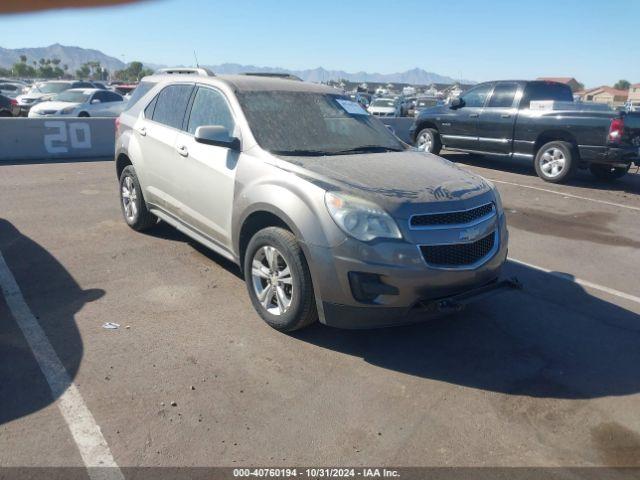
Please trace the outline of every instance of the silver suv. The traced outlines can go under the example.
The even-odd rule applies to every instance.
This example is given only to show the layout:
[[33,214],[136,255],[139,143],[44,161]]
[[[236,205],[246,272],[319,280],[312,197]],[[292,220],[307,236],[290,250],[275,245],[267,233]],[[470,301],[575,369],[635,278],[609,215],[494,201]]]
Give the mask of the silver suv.
[[342,93],[325,86],[283,78],[247,75],[217,76],[205,71],[164,73],[146,78],[134,104],[118,118],[116,137],[116,163],[124,220],[135,230],[146,230],[160,219],[242,267],[250,299],[261,317],[271,326],[282,331],[295,330],[318,320],[328,325],[352,328],[391,325],[421,319],[431,314],[458,309],[470,299],[504,287],[507,282],[496,281],[507,254],[508,233],[498,191],[489,182],[435,155],[421,153],[402,143],[385,126]]

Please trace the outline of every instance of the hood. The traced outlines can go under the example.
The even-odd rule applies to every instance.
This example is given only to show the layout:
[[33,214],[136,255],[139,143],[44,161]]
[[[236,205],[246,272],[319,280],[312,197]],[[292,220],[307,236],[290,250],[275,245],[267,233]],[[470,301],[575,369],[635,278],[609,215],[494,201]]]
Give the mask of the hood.
[[328,190],[334,189],[346,192],[374,202],[396,217],[408,218],[418,205],[439,203],[439,208],[447,207],[445,203],[455,204],[465,208],[475,205],[475,197],[485,194],[492,196],[492,185],[483,178],[459,167],[449,161],[435,155],[414,151],[311,157],[278,157],[299,168],[282,167]]
[[68,102],[50,101],[45,101],[40,103],[33,107],[34,111],[53,110],[58,111],[68,107],[76,107],[80,104]]
[[31,93],[25,94],[19,96],[18,98],[21,99],[42,100],[46,100],[56,95],[55,93],[50,93],[35,92]]

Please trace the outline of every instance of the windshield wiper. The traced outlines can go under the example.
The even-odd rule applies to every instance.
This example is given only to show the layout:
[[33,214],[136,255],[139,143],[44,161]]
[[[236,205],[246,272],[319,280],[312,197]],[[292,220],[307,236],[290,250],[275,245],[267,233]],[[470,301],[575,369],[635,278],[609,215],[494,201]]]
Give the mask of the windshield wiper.
[[316,150],[299,149],[297,150],[273,150],[269,152],[277,155],[292,156],[325,156],[331,153],[326,151]]
[[330,152],[331,155],[339,155],[353,153],[359,153],[361,152],[366,153],[389,152],[399,152],[404,151],[404,149],[398,148],[381,146],[377,145],[364,145],[348,149]]

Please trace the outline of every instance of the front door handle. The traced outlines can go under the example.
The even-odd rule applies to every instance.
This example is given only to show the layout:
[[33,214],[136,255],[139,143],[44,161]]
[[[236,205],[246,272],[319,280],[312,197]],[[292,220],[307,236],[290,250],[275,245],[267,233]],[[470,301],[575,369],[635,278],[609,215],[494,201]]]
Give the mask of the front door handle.
[[176,147],[176,150],[181,156],[186,157],[188,156],[188,151],[187,147],[183,145],[180,145]]
[[147,132],[146,127],[142,126],[137,129],[138,133],[142,136],[146,136]]
[[509,118],[512,116],[509,114],[501,114],[501,118]]
[[479,114],[477,113],[473,113],[469,114],[469,117],[472,118],[478,118],[479,116]]

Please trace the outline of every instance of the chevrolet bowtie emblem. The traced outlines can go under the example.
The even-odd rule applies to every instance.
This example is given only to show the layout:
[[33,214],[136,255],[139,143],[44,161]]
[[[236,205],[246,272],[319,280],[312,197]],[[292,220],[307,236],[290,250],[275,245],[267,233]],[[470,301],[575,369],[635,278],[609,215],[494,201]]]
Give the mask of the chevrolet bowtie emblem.
[[480,234],[480,228],[475,227],[477,228],[470,228],[460,232],[459,239],[462,241],[471,241],[477,238]]

